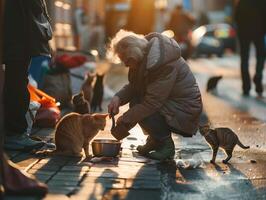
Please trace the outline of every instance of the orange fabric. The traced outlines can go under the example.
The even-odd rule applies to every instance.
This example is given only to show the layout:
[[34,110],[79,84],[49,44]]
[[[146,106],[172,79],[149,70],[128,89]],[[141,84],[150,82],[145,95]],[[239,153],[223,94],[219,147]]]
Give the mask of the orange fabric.
[[29,84],[28,83],[28,88],[30,95],[30,99],[31,101],[35,101],[41,104],[41,107],[45,107],[48,108],[53,107],[59,110],[56,104],[56,100],[52,97],[40,90]]

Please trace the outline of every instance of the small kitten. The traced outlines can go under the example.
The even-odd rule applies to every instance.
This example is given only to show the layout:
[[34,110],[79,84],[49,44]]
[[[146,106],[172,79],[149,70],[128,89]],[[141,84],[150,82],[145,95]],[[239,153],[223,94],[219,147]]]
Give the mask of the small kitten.
[[97,74],[97,77],[95,85],[93,89],[93,97],[91,103],[92,112],[95,112],[99,107],[99,111],[102,111],[102,103],[103,99],[104,89],[103,81],[104,75],[101,75]]
[[231,129],[227,128],[220,128],[210,129],[210,125],[206,123],[206,125],[200,127],[199,129],[200,133],[205,139],[212,149],[213,150],[213,154],[212,158],[211,163],[215,163],[216,156],[219,148],[220,147],[224,150],[227,155],[227,157],[223,162],[223,163],[227,163],[231,158],[232,157],[232,153],[236,144],[242,148],[245,149],[251,148],[248,146],[244,146],[240,141],[238,137]]
[[84,98],[84,93],[81,91],[80,93],[73,96],[72,100],[74,107],[74,112],[76,112],[80,114],[86,114],[90,113],[90,105],[88,101]]
[[218,83],[219,80],[222,79],[222,76],[212,76],[214,77],[210,77],[207,83],[207,86],[206,91],[208,92],[212,90],[216,89],[216,87]]
[[82,83],[81,91],[83,91],[84,95],[84,97],[90,104],[92,99],[93,89],[92,84],[95,76],[93,75],[89,72],[88,72],[86,76],[86,78],[83,84]]
[[81,115],[77,113],[69,113],[60,120],[56,126],[55,137],[56,150],[54,152],[55,154],[73,156],[82,156],[82,149],[83,147],[86,157],[90,157],[89,152],[89,143],[96,135],[100,130],[104,130],[106,123],[106,119],[109,114],[94,114],[90,115],[90,114]]

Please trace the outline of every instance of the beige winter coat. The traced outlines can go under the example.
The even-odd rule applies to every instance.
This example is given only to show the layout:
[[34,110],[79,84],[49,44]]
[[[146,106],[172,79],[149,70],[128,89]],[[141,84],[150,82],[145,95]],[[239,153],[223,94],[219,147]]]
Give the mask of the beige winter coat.
[[182,131],[184,136],[191,136],[195,134],[198,127],[199,117],[202,110],[202,104],[201,95],[195,79],[188,65],[181,56],[180,48],[174,40],[162,35],[158,33],[151,33],[145,37],[149,42],[149,43],[145,58],[139,68],[142,68],[137,72],[129,70],[129,84],[125,85],[116,95],[120,97],[122,105],[128,103],[137,95],[140,97],[141,101],[132,107],[126,112],[123,115],[122,121],[132,126],[158,111],[160,113],[164,116],[169,126],[180,131]]

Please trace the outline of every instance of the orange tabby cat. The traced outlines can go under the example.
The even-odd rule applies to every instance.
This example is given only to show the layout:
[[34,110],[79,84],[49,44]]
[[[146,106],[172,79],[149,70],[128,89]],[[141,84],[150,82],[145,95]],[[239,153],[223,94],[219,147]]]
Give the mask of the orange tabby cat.
[[55,138],[56,149],[54,153],[64,155],[77,156],[81,156],[83,147],[86,157],[89,157],[89,143],[96,135],[100,130],[104,130],[106,123],[106,118],[109,114],[86,114],[82,115],[77,113],[69,113],[61,119],[58,123],[56,127]]

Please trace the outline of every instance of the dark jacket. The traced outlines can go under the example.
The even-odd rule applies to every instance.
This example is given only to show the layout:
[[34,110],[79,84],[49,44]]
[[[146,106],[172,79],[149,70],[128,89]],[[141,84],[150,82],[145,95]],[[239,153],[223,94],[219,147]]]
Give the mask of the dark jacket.
[[137,96],[140,98],[140,103],[138,103],[125,112],[123,116],[122,121],[127,124],[134,125],[142,120],[146,117],[158,111],[164,116],[169,126],[170,126],[186,134],[186,136],[191,136],[196,133],[198,127],[199,117],[202,110],[202,104],[201,95],[195,79],[188,65],[181,56],[180,49],[174,39],[171,39],[158,33],[153,33],[146,36],[149,41],[147,55],[137,71],[129,70],[129,83],[116,94],[122,100],[122,104],[128,103]]
[[264,0],[240,0],[238,4],[236,6],[235,15],[235,19],[237,27],[238,34],[239,34],[243,36],[250,37],[255,38],[253,37],[261,36],[265,34],[266,20],[266,1]]
[[36,28],[36,22],[34,22],[34,19],[40,19],[41,16],[43,21],[45,20],[44,15],[47,16],[46,20],[48,21],[48,17],[47,13],[46,5],[44,0],[9,0],[5,2],[4,25],[4,50],[3,54],[4,62],[18,60],[24,60],[29,57],[41,55],[50,55],[50,48],[48,42],[51,37],[44,37]]

